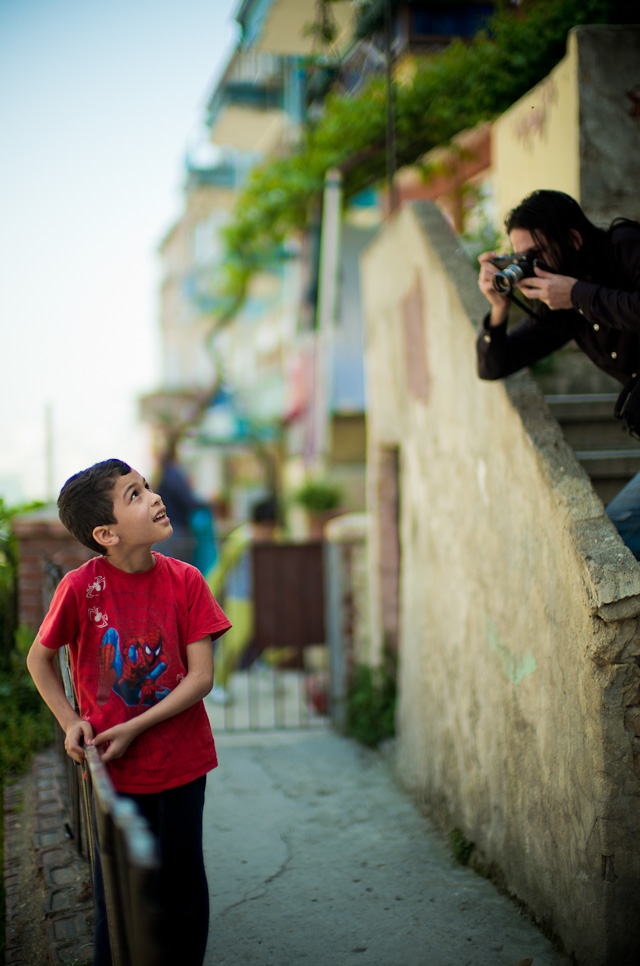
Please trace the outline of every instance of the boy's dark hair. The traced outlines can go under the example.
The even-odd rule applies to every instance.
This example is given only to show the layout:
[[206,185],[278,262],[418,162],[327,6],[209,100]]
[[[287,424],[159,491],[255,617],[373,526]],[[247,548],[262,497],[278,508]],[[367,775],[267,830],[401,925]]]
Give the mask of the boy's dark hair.
[[131,472],[131,467],[123,461],[116,459],[110,459],[98,463],[70,477],[61,489],[57,504],[60,518],[63,524],[76,539],[85,546],[101,554],[106,555],[106,548],[97,543],[93,537],[94,527],[116,523],[113,508],[113,499],[112,492],[117,478]]

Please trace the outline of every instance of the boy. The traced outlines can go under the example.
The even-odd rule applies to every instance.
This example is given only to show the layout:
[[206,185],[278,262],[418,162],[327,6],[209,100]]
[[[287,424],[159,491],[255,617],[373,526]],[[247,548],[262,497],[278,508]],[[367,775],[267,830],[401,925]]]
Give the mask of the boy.
[[[38,690],[64,730],[66,751],[78,763],[84,759],[83,744],[97,747],[117,790],[135,800],[158,839],[162,863],[158,886],[166,934],[161,937],[170,961],[202,966],[208,933],[209,902],[202,850],[202,818],[206,773],[217,766],[215,747],[203,700],[213,685],[212,641],[231,627],[199,572],[190,565],[151,551],[152,545],[170,536],[173,530],[161,499],[135,470],[120,460],[110,459],[72,476],[63,486],[58,501],[59,517],[76,539],[100,555],[63,577],[28,656],[27,664]],[[54,665],[56,650],[69,644],[73,678],[80,711],[78,716],[68,701]],[[103,910],[103,892],[98,862],[96,878],[96,964],[111,962]]]

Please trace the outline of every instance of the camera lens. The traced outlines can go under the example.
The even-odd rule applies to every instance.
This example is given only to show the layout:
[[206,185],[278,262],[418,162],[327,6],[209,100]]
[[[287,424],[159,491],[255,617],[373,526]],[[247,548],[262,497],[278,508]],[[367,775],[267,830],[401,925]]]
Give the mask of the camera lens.
[[512,264],[502,271],[499,271],[494,274],[492,280],[494,289],[501,294],[510,294],[524,276],[522,269],[517,264]]

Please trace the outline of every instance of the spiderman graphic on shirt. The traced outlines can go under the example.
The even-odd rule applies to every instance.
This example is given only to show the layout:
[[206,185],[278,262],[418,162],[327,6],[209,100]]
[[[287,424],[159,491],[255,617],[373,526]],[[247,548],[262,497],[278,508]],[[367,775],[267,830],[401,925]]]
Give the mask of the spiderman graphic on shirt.
[[103,636],[100,651],[101,684],[99,689],[98,704],[106,703],[110,689],[120,696],[127,706],[153,706],[169,694],[169,689],[158,686],[156,682],[167,668],[162,651],[162,635],[158,629],[152,630],[144,637],[132,637],[122,641],[118,631],[111,626]]

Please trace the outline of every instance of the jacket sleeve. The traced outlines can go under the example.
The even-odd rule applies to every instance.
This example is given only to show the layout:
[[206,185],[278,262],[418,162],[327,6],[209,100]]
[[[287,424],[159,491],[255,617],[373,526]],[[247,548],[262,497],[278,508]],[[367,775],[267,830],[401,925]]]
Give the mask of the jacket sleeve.
[[578,281],[574,286],[571,294],[573,306],[588,322],[601,324],[621,331],[640,332],[640,232],[636,228],[623,226],[617,229],[613,236],[614,252],[627,284],[624,289],[609,288],[592,282]]
[[489,326],[489,313],[485,317],[477,342],[477,370],[480,378],[486,380],[497,380],[529,366],[559,349],[573,338],[572,311],[555,311],[544,319],[525,318],[511,329],[507,331],[507,324],[493,327]]

